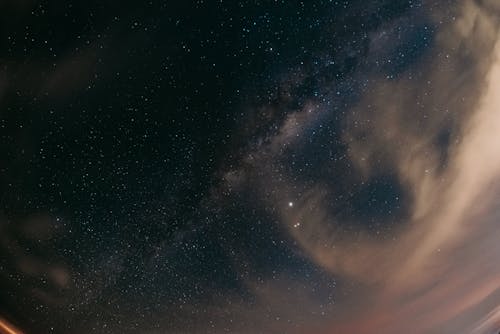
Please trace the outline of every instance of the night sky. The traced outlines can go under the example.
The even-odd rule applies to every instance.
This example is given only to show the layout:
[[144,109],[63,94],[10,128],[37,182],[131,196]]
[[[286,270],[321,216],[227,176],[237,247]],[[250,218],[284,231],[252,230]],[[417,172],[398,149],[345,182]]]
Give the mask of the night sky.
[[341,0],[77,1],[0,0],[0,333],[37,333],[255,334],[455,333],[492,334],[500,331],[500,0]]

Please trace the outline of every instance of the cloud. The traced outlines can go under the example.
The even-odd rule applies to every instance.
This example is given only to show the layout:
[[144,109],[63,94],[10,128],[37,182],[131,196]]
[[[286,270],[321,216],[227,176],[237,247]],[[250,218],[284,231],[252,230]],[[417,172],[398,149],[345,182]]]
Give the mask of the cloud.
[[[330,333],[362,333],[366,332],[401,333],[448,333],[465,332],[474,323],[476,333],[486,333],[483,328],[491,329],[496,313],[490,299],[500,292],[500,269],[494,267],[500,248],[495,241],[500,237],[497,221],[500,215],[494,204],[499,195],[500,157],[500,127],[499,98],[500,78],[499,5],[493,1],[462,1],[456,9],[435,8],[430,14],[439,30],[430,50],[422,60],[394,78],[374,74],[370,80],[374,83],[345,119],[343,139],[348,148],[349,160],[362,180],[367,180],[387,171],[394,171],[398,180],[411,199],[408,217],[384,237],[376,235],[361,226],[339,221],[330,204],[332,191],[330,184],[305,182],[289,177],[278,168],[281,156],[301,142],[301,136],[330,110],[310,107],[314,102],[286,116],[279,131],[260,142],[259,146],[249,152],[239,168],[228,172],[226,182],[252,180],[251,187],[263,194],[262,200],[276,208],[281,221],[307,257],[336,276],[357,282],[361,289],[339,300],[339,309],[331,324]],[[298,193],[292,209],[285,204],[292,195]],[[377,55],[369,52],[367,63]],[[475,323],[484,316],[484,325]]]

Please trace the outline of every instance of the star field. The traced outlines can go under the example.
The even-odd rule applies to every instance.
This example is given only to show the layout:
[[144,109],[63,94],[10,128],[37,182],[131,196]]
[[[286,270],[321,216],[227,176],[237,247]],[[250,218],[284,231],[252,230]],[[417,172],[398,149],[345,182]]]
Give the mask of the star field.
[[424,333],[492,333],[499,329],[500,271],[495,265],[498,254],[498,180],[500,176],[497,105],[500,8],[495,0],[261,1],[65,1],[7,1],[0,6],[0,325],[24,333]]

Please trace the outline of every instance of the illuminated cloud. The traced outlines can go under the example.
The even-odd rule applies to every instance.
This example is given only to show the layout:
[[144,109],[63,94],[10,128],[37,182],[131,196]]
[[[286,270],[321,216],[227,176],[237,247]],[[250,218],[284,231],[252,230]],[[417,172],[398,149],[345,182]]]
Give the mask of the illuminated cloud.
[[[500,254],[498,221],[500,213],[494,204],[499,195],[500,159],[500,94],[499,5],[495,2],[463,1],[452,20],[442,8],[432,14],[437,22],[449,19],[440,29],[425,62],[393,79],[373,77],[374,87],[355,106],[345,124],[344,139],[348,146],[349,158],[363,179],[367,179],[385,170],[395,170],[399,181],[411,200],[408,218],[392,229],[392,237],[381,238],[360,227],[348,231],[328,205],[332,190],[323,184],[302,184],[273,169],[273,160],[296,143],[305,131],[328,111],[308,106],[286,116],[278,133],[267,139],[245,158],[243,171],[260,175],[261,179],[252,186],[264,194],[273,188],[273,195],[261,197],[277,208],[282,222],[307,256],[333,274],[359,283],[359,291],[339,300],[340,305],[332,319],[330,333],[450,333],[465,332],[475,320],[489,314],[475,329],[475,333],[487,333],[498,318],[493,300],[500,292],[500,269],[491,265]],[[299,191],[301,197],[293,201],[293,207],[285,203]],[[225,181],[229,182],[242,172],[231,171]]]

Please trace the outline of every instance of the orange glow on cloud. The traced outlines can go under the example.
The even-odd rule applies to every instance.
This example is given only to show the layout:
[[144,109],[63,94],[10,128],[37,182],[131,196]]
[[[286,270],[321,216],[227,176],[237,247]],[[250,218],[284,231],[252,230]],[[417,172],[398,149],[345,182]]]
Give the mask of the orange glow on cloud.
[[24,333],[6,320],[2,318],[0,318],[0,334],[22,334]]

